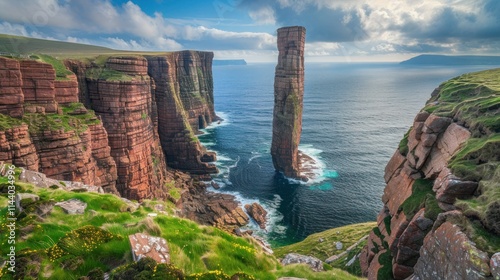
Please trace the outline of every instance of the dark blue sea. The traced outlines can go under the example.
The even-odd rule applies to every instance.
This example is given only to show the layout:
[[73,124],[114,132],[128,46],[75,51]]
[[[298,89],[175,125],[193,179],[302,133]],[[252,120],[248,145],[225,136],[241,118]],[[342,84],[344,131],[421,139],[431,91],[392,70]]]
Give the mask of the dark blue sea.
[[261,230],[253,224],[247,226],[276,246],[299,241],[313,233],[349,224],[375,220],[382,205],[381,198],[385,184],[383,179],[384,167],[396,149],[400,140],[411,125],[415,116],[424,105],[431,93],[440,83],[463,73],[485,69],[487,67],[415,67],[403,66],[393,63],[310,63],[306,64],[302,138],[299,148],[317,160],[316,172],[318,177],[311,183],[299,183],[284,178],[274,171],[270,154],[272,123],[274,71],[275,63],[240,66],[217,66],[213,68],[215,104],[217,114],[225,120],[219,124],[212,124],[199,138],[207,148],[218,153],[217,164],[221,172],[213,178],[223,187],[219,191],[235,195],[243,205],[250,202],[259,202],[268,210],[270,221],[266,230]]

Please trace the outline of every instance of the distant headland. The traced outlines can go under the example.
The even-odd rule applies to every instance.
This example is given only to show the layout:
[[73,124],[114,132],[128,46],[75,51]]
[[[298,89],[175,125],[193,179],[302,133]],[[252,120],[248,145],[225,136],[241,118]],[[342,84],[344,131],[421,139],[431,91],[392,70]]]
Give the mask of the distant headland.
[[213,60],[213,66],[217,66],[232,65],[247,65],[247,62],[243,59],[236,59],[232,60]]
[[474,55],[460,56],[436,55],[427,55],[423,54],[404,61],[400,62],[400,64],[407,65],[500,65],[500,56],[478,56]]

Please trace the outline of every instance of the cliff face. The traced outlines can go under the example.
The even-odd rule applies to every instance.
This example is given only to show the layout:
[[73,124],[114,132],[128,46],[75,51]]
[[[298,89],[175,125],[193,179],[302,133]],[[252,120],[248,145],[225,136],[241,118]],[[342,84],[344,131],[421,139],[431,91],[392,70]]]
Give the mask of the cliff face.
[[36,59],[24,60],[0,59],[0,84],[0,161],[6,161],[27,169],[41,172],[54,179],[77,181],[101,187],[108,192],[118,193],[130,199],[169,198],[171,185],[184,190],[179,208],[184,209],[184,215],[203,223],[214,225],[243,225],[249,220],[232,196],[207,193],[203,183],[194,181],[189,175],[173,170],[168,167],[189,171],[193,174],[204,174],[217,172],[217,168],[208,162],[215,161],[215,153],[205,151],[195,135],[210,122],[216,120],[213,101],[213,86],[211,66],[214,54],[206,52],[185,51],[156,56],[100,56],[94,59],[64,61],[65,66],[72,71],[61,70],[64,66],[40,62],[46,60],[56,64],[61,62],[42,55]]
[[300,177],[300,164],[298,148],[302,129],[302,115],[304,83],[304,61],[305,27],[286,27],[278,29],[278,48],[279,52],[278,63],[276,67],[274,90],[273,136],[272,138],[271,153],[275,169],[284,173],[285,176],[295,178]]
[[[115,192],[116,167],[107,150],[107,137],[101,123],[92,112],[87,111],[80,103],[68,104],[77,99],[78,89],[74,75],[66,79],[56,80],[56,73],[52,65],[34,60],[24,60],[18,61],[6,58],[0,58],[0,71],[4,73],[0,90],[5,95],[0,102],[4,107],[0,132],[0,161],[11,162],[17,166],[44,173],[48,176],[59,180],[80,181],[85,184],[101,186],[109,192]],[[60,96],[62,107],[56,100]]]
[[141,57],[119,57],[107,59],[106,68],[88,70],[86,83],[90,105],[101,118],[108,134],[109,144],[112,156],[116,162],[118,171],[117,188],[120,193],[127,198],[134,199],[150,198],[153,194],[155,189],[162,186],[165,177],[166,169],[158,138],[153,137],[155,128],[151,119],[152,107],[151,79],[147,74],[147,61]]
[[0,59],[0,113],[6,115],[14,117],[22,117],[24,111],[23,109],[24,97],[21,86],[22,84],[22,78],[20,70],[20,65],[18,61],[10,59]]
[[216,119],[213,101],[213,86],[211,66],[213,53],[189,51],[181,51],[158,56],[136,56],[98,57],[94,62],[88,63],[73,60],[69,60],[64,63],[76,74],[80,92],[79,99],[89,108],[93,109],[101,119],[108,135],[111,154],[117,164],[118,176],[117,187],[121,194],[129,198],[139,199],[165,196],[165,183],[168,176],[167,166],[196,174],[204,174],[217,172],[217,168],[207,162],[215,161],[215,154],[204,150],[195,135],[199,129]]
[[195,174],[217,173],[217,167],[206,162],[215,161],[215,154],[205,151],[195,136],[195,132],[216,118],[213,107],[213,97],[211,67],[212,53],[185,51],[157,57],[148,57],[148,71],[156,86],[154,93],[158,118],[158,131],[162,147],[165,154],[168,166]]
[[373,230],[360,257],[363,272],[370,279],[441,279],[487,279],[499,277],[497,263],[493,254],[499,250],[498,241],[500,217],[498,190],[500,186],[500,149],[498,116],[500,89],[497,85],[500,69],[464,75],[444,83],[434,91],[424,110],[417,115],[412,126],[386,167],[384,177],[387,183],[382,199],[384,206],[377,218],[378,227]]

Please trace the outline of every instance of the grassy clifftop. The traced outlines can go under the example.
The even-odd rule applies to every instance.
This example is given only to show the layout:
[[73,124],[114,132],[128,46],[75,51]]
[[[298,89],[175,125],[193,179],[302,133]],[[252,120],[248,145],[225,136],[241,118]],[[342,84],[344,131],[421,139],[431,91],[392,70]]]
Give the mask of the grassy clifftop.
[[48,40],[17,36],[12,35],[0,34],[0,55],[24,55],[39,54],[41,53],[58,57],[59,58],[81,58],[96,57],[100,55],[128,55],[135,54],[142,55],[167,53],[165,52],[143,52],[131,51],[117,50],[109,48],[85,44],[60,41]]
[[[500,242],[495,234],[500,234],[500,178],[500,68],[478,72],[465,74],[441,84],[436,95],[431,98],[424,109],[435,114],[452,118],[470,130],[472,136],[451,160],[449,166],[454,174],[466,180],[473,180],[479,182],[477,196],[464,200],[459,200],[455,203],[466,215],[474,220],[480,220],[482,225],[477,225],[470,231],[474,232],[475,242],[485,251],[494,252],[498,250]],[[485,231],[481,226],[485,226],[489,231]]]
[[[155,201],[146,201],[136,210],[128,203],[113,195],[82,192],[70,192],[53,187],[49,188],[40,188],[24,183],[16,183],[17,193],[31,193],[39,196],[41,200],[34,202],[27,200],[21,202],[25,211],[18,213],[16,236],[16,262],[17,274],[20,279],[77,279],[82,276],[94,274],[96,269],[109,271],[119,279],[120,273],[134,268],[128,237],[132,233],[142,232],[167,239],[170,250],[172,267],[161,266],[165,275],[173,271],[181,273],[188,279],[219,279],[239,273],[241,279],[275,279],[281,276],[307,277],[309,279],[358,279],[346,272],[336,269],[316,274],[304,265],[281,267],[274,256],[266,254],[253,239],[237,237],[213,227],[201,226],[191,221],[174,216],[175,206],[169,202]],[[5,177],[0,177],[0,230],[1,240],[7,240],[7,203],[6,192],[7,181]],[[68,215],[54,203],[76,198],[88,204],[84,215]],[[4,269],[1,279],[16,279]],[[8,246],[0,246],[0,255],[6,257]],[[147,270],[144,266],[139,265],[142,270]],[[142,275],[155,272],[147,271]]]

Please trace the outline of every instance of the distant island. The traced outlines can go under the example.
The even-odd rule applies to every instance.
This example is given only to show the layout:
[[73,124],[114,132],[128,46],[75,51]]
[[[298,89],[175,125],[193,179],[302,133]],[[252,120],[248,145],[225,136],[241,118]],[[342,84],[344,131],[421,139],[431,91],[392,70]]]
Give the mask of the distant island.
[[233,60],[213,60],[213,66],[217,66],[232,65],[247,65],[247,62],[243,59],[237,59]]
[[500,56],[477,56],[473,55],[463,56],[432,55],[420,55],[407,60],[400,62],[400,64],[407,65],[500,65]]

